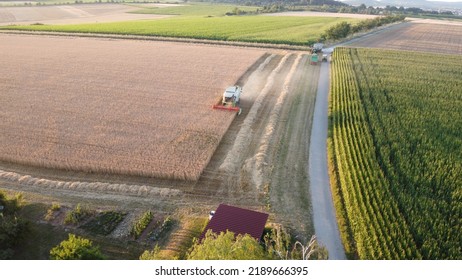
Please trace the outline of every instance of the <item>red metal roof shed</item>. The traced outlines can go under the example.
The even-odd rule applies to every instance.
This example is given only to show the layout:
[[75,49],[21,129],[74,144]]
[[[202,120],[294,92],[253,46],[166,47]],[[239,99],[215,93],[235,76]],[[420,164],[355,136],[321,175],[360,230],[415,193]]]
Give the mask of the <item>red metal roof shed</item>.
[[212,218],[201,235],[199,240],[202,240],[205,236],[206,232],[210,229],[215,233],[226,232],[226,230],[233,232],[237,235],[242,234],[240,235],[248,234],[258,240],[260,240],[264,230],[265,225],[269,215],[268,214],[246,209],[241,208],[224,204],[220,204],[216,210]]

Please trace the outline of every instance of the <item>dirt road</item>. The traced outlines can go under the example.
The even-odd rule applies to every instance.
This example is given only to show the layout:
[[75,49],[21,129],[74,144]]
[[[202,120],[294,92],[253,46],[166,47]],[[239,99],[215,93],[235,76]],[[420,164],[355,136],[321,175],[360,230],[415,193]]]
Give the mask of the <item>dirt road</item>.
[[329,253],[329,259],[341,260],[346,258],[343,246],[341,242],[333,203],[327,166],[327,148],[326,144],[328,127],[328,103],[330,68],[330,63],[322,63],[317,92],[316,102],[313,119],[313,127],[311,133],[311,142],[309,156],[309,168],[311,192],[311,198],[313,206],[313,219],[315,231],[318,241],[326,247]]

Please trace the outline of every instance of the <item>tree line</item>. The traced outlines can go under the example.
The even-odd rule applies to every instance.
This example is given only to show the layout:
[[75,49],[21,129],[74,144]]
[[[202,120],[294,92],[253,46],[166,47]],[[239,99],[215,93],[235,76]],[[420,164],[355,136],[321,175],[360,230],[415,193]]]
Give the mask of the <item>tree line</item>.
[[403,15],[389,15],[391,16],[379,17],[375,17],[377,18],[363,20],[355,24],[352,24],[345,21],[337,24],[331,27],[324,32],[321,36],[321,41],[330,40],[336,40],[345,38],[350,35],[359,32],[367,31],[377,27],[396,22],[403,21],[406,17]]

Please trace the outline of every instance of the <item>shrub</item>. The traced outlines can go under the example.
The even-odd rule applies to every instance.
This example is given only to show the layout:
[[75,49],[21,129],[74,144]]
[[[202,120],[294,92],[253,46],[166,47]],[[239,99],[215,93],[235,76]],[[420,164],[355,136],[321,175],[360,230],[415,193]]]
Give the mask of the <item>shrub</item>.
[[50,221],[54,218],[55,212],[59,211],[61,208],[60,204],[53,202],[51,206],[47,211],[46,216],[45,214],[45,219],[46,221]]
[[120,223],[125,217],[127,213],[123,213],[112,211],[108,211],[97,214],[98,215],[80,227],[94,234],[107,235],[111,233]]
[[15,247],[17,245],[22,241],[28,229],[28,222],[19,217],[17,212],[19,211],[23,203],[23,199],[22,194],[18,194],[13,198],[8,198],[4,193],[0,191],[0,205],[5,207],[0,215],[0,259],[9,259],[13,256]]
[[152,212],[150,211],[146,211],[133,225],[130,234],[132,236],[136,239],[139,237],[149,224],[153,218],[154,216]]
[[79,202],[79,204],[77,204],[74,210],[68,212],[66,215],[64,222],[66,224],[73,224],[75,225],[81,222],[87,218],[91,215],[92,211],[86,207],[82,207]]
[[174,223],[174,222],[170,217],[166,217],[168,218],[165,218],[161,225],[153,230],[149,235],[149,239],[152,241],[156,241],[160,239],[159,238],[171,229]]
[[13,216],[7,215],[9,216],[0,216],[0,259],[8,259],[12,257],[14,253],[14,248],[23,240],[26,233],[28,229],[28,222],[19,217]]
[[268,233],[266,233],[263,238],[264,240],[266,250],[271,258],[276,259],[288,259],[290,258],[289,254],[291,250],[292,239],[291,236],[285,228],[279,225],[264,230]]
[[234,236],[236,235],[232,232],[228,231],[217,234],[209,230],[201,243],[196,243],[189,254],[187,259],[194,260],[258,260],[269,259],[263,248],[256,239],[247,234]]
[[22,194],[18,194],[13,198],[8,198],[4,193],[0,191],[0,205],[4,207],[0,215],[0,260],[4,259],[8,259],[12,257],[14,253],[14,247],[19,244],[24,237],[27,232],[28,228],[28,222],[24,220],[18,216],[18,212],[23,204],[23,198]]
[[142,260],[160,260],[164,258],[161,256],[161,252],[160,247],[156,244],[152,251],[147,250],[143,252],[139,259]]
[[265,229],[266,233],[264,236],[265,247],[268,254],[271,259],[298,260],[305,260],[312,259],[316,260],[328,259],[328,253],[325,247],[320,245],[317,241],[316,236],[312,236],[310,240],[306,244],[296,240],[287,229],[280,225],[277,225],[269,229]]
[[55,211],[60,210],[61,207],[59,203],[54,202],[53,204],[52,202],[51,210]]
[[344,38],[351,34],[362,31],[366,31],[382,25],[405,20],[405,16],[397,16],[375,17],[377,18],[363,20],[354,25],[352,25],[346,22],[341,22],[331,27],[324,32],[321,36],[322,39],[327,39],[336,40]]
[[105,258],[100,251],[98,246],[93,246],[92,241],[76,236],[70,233],[68,239],[63,241],[57,246],[50,250],[50,258],[54,260],[100,260]]
[[8,215],[15,214],[24,204],[24,200],[23,195],[22,193],[18,193],[13,197],[15,198],[9,198],[2,192],[0,192],[0,205],[4,206],[3,213],[3,214]]
[[331,39],[335,40],[347,37],[350,33],[351,29],[351,24],[350,24],[346,22],[341,22],[329,28],[325,31],[325,38],[327,39]]

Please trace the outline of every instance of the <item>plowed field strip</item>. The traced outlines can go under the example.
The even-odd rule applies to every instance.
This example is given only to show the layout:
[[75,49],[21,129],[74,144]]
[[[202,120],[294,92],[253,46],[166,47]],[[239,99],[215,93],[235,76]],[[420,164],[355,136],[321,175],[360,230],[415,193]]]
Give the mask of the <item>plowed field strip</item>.
[[430,52],[448,54],[457,54],[462,55],[462,25],[446,25],[440,24],[418,23],[409,22],[397,25],[373,34],[352,41],[345,45],[356,47],[363,47],[402,50]]

